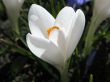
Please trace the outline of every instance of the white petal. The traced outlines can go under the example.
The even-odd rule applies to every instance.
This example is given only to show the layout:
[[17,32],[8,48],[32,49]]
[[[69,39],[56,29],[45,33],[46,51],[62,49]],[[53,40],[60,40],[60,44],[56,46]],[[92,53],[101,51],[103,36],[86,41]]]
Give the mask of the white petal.
[[26,40],[27,42],[27,44],[29,48],[37,57],[41,57],[42,55],[45,51],[45,50],[48,46],[48,41],[42,38],[36,37],[30,34],[27,34]]
[[12,9],[18,8],[16,7],[20,4],[17,3],[17,0],[3,0],[4,5],[5,3],[6,8],[11,9],[9,8],[14,8]]
[[68,35],[67,48],[67,54],[68,58],[67,56],[68,59],[72,54],[78,43],[83,32],[85,24],[85,16],[81,10],[80,9],[76,11],[76,19],[74,23],[73,21],[73,24],[71,28],[72,28],[69,36]]
[[[10,10],[13,11],[11,10],[16,10],[16,11],[20,10],[21,7],[24,2],[24,0],[3,0],[3,2],[5,5],[8,11]],[[12,11],[11,13],[13,13]]]
[[58,47],[56,47],[56,45],[54,43],[50,42],[50,46],[49,47],[45,52],[46,53],[42,55],[41,59],[42,59],[47,62],[51,64],[57,68],[59,68],[63,66],[64,64],[64,59],[63,55],[60,51]]
[[17,0],[19,5],[20,8],[23,4],[25,0]]
[[61,27],[63,30],[64,28],[65,35],[67,36],[69,32],[72,22],[73,21],[75,12],[74,11],[72,7],[64,7],[59,13],[57,17],[56,18],[55,25]]
[[37,17],[33,15],[31,15],[29,20],[29,24],[30,30],[32,35],[36,35],[35,36],[44,38],[44,37],[45,33],[44,35],[40,27],[42,27],[42,25]]
[[33,36],[34,35],[28,34],[27,35],[27,39],[26,37],[27,43],[27,44],[29,48],[32,52],[33,53],[38,57],[47,62],[51,64],[57,68],[61,66],[63,66],[64,62],[64,58],[61,56],[63,56],[59,50],[58,46],[57,48],[56,45],[52,42],[48,41],[48,40]]
[[[47,32],[47,29],[52,26],[53,26],[55,20],[51,14],[46,10],[42,7],[38,5],[34,4],[33,4],[30,9],[29,12],[28,16],[29,20],[28,18],[29,22],[31,20],[29,19],[34,20],[34,19],[31,19],[31,17],[33,15],[38,19],[35,23],[34,21],[35,24],[33,25],[37,25],[42,32],[43,32],[46,37],[47,35],[46,36]],[[33,34],[37,34],[34,32],[36,31],[35,27],[31,27],[30,25],[30,29]]]
[[49,37],[49,41],[50,40],[57,46],[59,45],[57,43],[59,30],[53,30],[50,35]]
[[67,60],[66,57],[67,59],[66,52],[66,39],[64,33],[65,32],[59,31],[58,38],[58,40],[57,40],[59,48],[62,53],[64,57],[65,62]]

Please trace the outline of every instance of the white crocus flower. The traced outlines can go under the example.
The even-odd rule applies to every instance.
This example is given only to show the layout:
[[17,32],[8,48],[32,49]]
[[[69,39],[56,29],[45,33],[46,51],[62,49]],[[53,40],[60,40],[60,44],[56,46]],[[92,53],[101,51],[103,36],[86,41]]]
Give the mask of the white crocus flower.
[[18,29],[19,31],[18,27],[17,23],[18,25],[18,19],[20,11],[21,8],[24,2],[24,0],[3,0],[3,2],[6,8],[8,16],[12,24],[12,27],[16,29],[14,29],[19,35]]
[[29,25],[31,33],[32,34],[28,33],[26,38],[29,49],[38,57],[47,62],[53,65],[58,69],[64,66],[65,62],[66,62],[73,52],[73,51],[78,43],[78,41],[79,41],[83,31],[85,23],[85,17],[83,13],[80,9],[75,12],[74,12],[73,8],[69,7],[65,7],[61,10],[55,20],[52,15],[46,10],[42,7],[38,5],[34,4],[33,4],[30,9],[29,12]]
[[3,2],[7,10],[7,12],[9,16],[11,19],[19,15],[19,12],[23,3],[24,3],[24,0],[3,0]]
[[18,17],[19,13],[23,3],[24,3],[24,0],[3,0],[3,2],[7,10],[7,12],[11,20],[12,18],[12,20],[17,17]]
[[94,9],[93,13],[94,11],[94,16],[98,18],[96,19],[100,19],[97,21],[100,21],[100,23],[107,18],[110,17],[110,0],[94,0]]

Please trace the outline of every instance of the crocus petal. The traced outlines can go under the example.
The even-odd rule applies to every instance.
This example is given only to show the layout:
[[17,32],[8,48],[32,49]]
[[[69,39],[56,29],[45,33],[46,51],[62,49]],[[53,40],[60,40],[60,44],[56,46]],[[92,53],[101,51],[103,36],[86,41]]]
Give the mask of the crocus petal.
[[[24,0],[3,0],[3,2],[5,5],[8,11],[10,11],[10,13],[16,12],[15,11],[15,9],[17,13],[19,11],[21,7],[24,2]],[[14,12],[11,12],[12,11]]]
[[77,7],[82,5],[90,1],[91,0],[67,0],[69,6],[74,7],[74,6]]
[[18,7],[18,3],[17,2],[19,1],[15,0],[3,0],[4,5],[5,3],[6,8],[11,8],[15,9],[16,7],[17,5]]
[[64,58],[61,56],[63,56],[60,52],[58,48],[59,47],[55,47],[57,46],[52,42],[46,39],[41,38],[34,36],[30,34],[27,34],[26,41],[27,39],[27,44],[29,48],[36,56],[49,63],[55,66],[56,67],[57,65],[57,68],[61,66],[62,66],[63,63],[64,65]]
[[110,17],[110,0],[105,0],[107,1],[103,0],[95,0],[94,3],[94,7],[93,11],[94,9],[93,13],[94,11],[94,16],[98,17],[99,19],[100,21],[101,19],[101,22],[107,18]]
[[30,30],[32,35],[36,35],[35,36],[44,38],[45,35],[43,33],[40,27],[42,27],[42,25],[39,20],[41,20],[39,18],[34,15],[30,15],[32,16],[29,18],[29,24]]
[[57,68],[57,69],[61,68],[64,64],[65,60],[64,62],[64,57],[62,53],[61,52],[57,46],[56,48],[56,45],[52,42],[51,41],[48,49],[47,47],[47,49],[43,55],[42,55],[41,59],[42,59],[47,62],[51,64]]
[[60,30],[58,34],[58,41],[57,39],[58,46],[64,57],[65,62],[67,60],[66,51],[66,44],[65,46],[66,42],[66,39],[63,31]]
[[34,4],[33,4],[30,9],[29,12],[28,18],[30,18],[27,20],[31,21],[29,20],[31,19],[32,20],[36,20],[34,18],[32,19],[31,18],[32,15],[33,16],[38,19],[37,22],[33,22],[36,24],[33,24],[39,26],[37,27],[32,27],[30,24],[30,29],[33,35],[34,33],[35,35],[38,34],[34,32],[38,31],[35,29],[38,28],[43,32],[45,36],[49,36],[47,34],[47,29],[52,26],[53,26],[55,20],[51,14],[46,10],[42,7],[38,5]]
[[41,57],[42,55],[45,51],[45,50],[48,46],[48,41],[47,40],[42,38],[36,37],[30,34],[27,34],[26,40],[27,42],[27,44],[29,48],[37,57]]
[[[106,0],[105,2],[104,0],[95,0],[94,4],[95,8],[97,11],[100,11],[100,12],[109,10],[109,7],[110,7],[110,0]],[[102,12],[106,14],[107,12]],[[100,4],[99,3],[100,3]],[[99,4],[99,5],[98,5]]]
[[67,59],[70,57],[78,43],[82,34],[85,24],[85,17],[82,11],[80,9],[76,11],[76,18],[75,22],[73,22],[71,31],[69,35],[69,36],[67,43],[67,47],[66,45],[67,49],[66,53],[67,55]]
[[57,42],[58,38],[58,35],[59,31],[57,30],[53,30],[50,35],[49,38],[49,40],[53,42],[56,46],[58,46]]
[[72,7],[64,7],[59,13],[57,17],[56,18],[55,25],[61,27],[63,29],[64,29],[65,34],[67,37],[72,23],[73,18],[75,13]]
[[24,0],[18,0],[18,2],[20,5],[21,7],[24,2]]

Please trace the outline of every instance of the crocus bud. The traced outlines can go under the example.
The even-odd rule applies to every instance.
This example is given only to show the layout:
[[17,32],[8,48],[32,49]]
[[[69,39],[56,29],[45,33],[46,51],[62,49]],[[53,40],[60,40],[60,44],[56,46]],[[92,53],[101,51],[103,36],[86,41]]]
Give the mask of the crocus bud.
[[89,53],[91,48],[92,48],[92,45],[94,41],[96,38],[94,38],[94,35],[98,27],[103,21],[109,17],[110,17],[110,0],[94,0],[93,16],[92,17],[90,25],[88,31],[87,36],[85,41],[85,45],[84,54],[88,54]]
[[110,0],[94,0],[94,8],[93,13],[94,11],[94,16],[97,16],[100,20],[101,22],[107,18],[110,17]]
[[19,12],[24,1],[25,0],[3,0],[3,2],[7,10],[7,11],[9,18],[13,19],[14,18],[17,16],[18,18]]
[[23,5],[24,1],[25,0],[3,0],[3,2],[6,8],[8,16],[12,24],[12,26],[16,28],[17,26],[17,21],[18,23],[17,19],[18,20],[20,10],[22,5]]

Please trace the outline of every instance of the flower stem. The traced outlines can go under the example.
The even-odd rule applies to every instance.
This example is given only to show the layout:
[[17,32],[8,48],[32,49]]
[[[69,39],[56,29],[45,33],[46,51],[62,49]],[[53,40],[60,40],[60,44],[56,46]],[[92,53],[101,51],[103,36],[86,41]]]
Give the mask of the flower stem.
[[87,56],[90,52],[91,49],[93,48],[92,45],[93,44],[95,39],[94,37],[95,31],[96,33],[97,28],[101,22],[101,19],[98,18],[100,17],[93,15],[91,21],[90,26],[88,28],[87,36],[86,36],[84,48],[83,57]]
[[13,19],[11,20],[12,26],[12,30],[15,37],[21,36],[20,35],[20,33],[18,23],[18,18]]
[[60,70],[60,78],[61,82],[69,82],[68,71],[68,66],[66,64],[63,69]]

